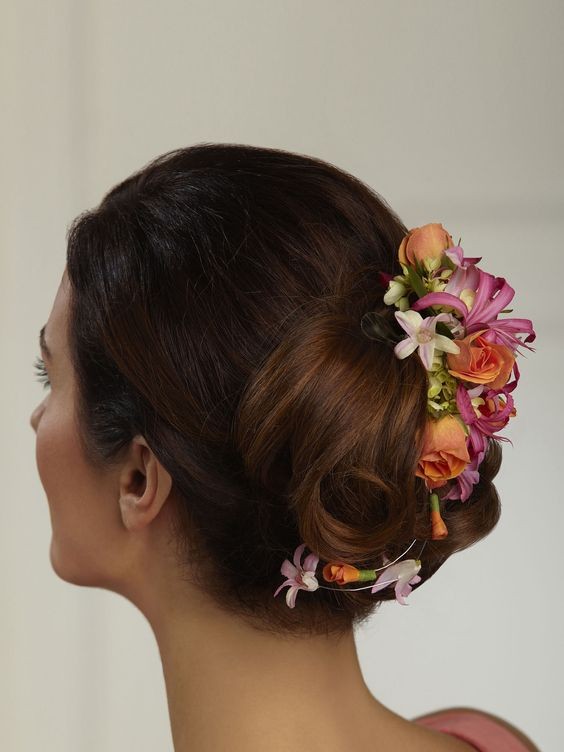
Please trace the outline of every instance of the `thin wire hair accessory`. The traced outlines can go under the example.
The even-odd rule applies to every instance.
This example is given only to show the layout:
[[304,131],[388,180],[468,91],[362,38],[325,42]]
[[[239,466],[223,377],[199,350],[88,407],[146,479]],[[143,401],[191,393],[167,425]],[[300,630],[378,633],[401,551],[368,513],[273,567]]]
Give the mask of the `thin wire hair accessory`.
[[[368,570],[358,570],[362,572],[363,571],[374,572],[386,570],[398,561],[414,546],[418,539],[415,539],[406,550],[391,562],[384,566],[379,568]],[[353,591],[373,588],[372,584],[351,588],[336,587],[331,587],[323,585],[319,585],[320,588],[330,590]],[[425,539],[416,560],[408,560],[404,563],[410,562],[421,563],[421,556],[427,542]],[[399,579],[400,575],[387,581],[380,582],[381,586],[391,584]]]

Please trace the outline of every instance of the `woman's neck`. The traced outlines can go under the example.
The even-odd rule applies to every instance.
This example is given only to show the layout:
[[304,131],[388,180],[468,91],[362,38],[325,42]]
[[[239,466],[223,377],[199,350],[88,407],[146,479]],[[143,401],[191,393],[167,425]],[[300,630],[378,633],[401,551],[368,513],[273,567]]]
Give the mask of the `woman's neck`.
[[386,735],[390,730],[390,722],[398,718],[374,699],[367,687],[361,672],[352,631],[341,637],[286,638],[254,629],[242,621],[210,604],[202,604],[184,616],[177,611],[152,623],[162,661],[175,752],[209,752],[229,748],[230,752],[279,751],[293,749],[328,750],[351,749],[353,740],[361,741],[363,734],[369,730],[372,750],[376,747],[375,729]]

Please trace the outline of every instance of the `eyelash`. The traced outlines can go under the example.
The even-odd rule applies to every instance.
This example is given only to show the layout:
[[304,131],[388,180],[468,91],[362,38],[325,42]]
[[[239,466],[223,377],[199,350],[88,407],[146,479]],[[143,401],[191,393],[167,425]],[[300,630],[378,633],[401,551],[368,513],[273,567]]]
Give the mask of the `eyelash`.
[[47,370],[46,370],[44,362],[40,357],[36,357],[34,364],[34,368],[36,369],[37,376],[37,380],[42,383],[45,389],[46,389],[50,386],[50,382],[48,376]]

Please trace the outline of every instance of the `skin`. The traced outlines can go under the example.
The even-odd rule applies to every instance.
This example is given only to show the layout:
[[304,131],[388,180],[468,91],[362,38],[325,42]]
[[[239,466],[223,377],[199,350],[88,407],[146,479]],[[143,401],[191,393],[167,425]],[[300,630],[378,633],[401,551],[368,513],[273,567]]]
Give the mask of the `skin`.
[[362,676],[352,631],[344,637],[283,638],[258,631],[214,605],[201,590],[180,578],[167,541],[174,491],[170,475],[155,456],[142,435],[134,436],[120,467],[102,472],[91,467],[82,453],[79,442],[80,428],[75,418],[75,377],[67,346],[69,282],[65,268],[46,326],[45,338],[53,358],[42,355],[51,385],[29,419],[36,436],[36,465],[48,501],[52,530],[50,561],[57,576],[72,584],[105,588],[126,597],[143,613],[154,632],[162,662],[175,752],[209,752],[228,749],[232,752],[284,752],[301,749],[342,752],[354,749],[393,752],[465,752],[474,748],[452,737],[416,725],[389,710],[371,694]]

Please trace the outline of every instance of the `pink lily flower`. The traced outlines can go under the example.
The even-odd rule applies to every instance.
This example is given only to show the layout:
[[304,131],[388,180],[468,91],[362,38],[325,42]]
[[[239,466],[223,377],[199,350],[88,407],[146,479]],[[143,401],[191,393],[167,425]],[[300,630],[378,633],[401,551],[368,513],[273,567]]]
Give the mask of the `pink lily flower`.
[[[499,314],[511,302],[515,291],[503,278],[494,276],[476,267],[469,266],[461,271],[457,269],[443,292],[428,293],[417,300],[411,305],[411,310],[419,311],[431,306],[450,306],[461,314],[467,335],[480,329],[489,328],[490,332],[488,336],[489,341],[508,346],[515,352],[520,345],[534,352],[534,349],[525,343],[534,341],[536,337],[531,320],[519,318],[496,319]],[[475,294],[471,309],[457,296],[464,289],[474,290]],[[519,333],[528,334],[524,341],[515,336]]]
[[465,267],[459,266],[450,277],[448,282],[443,292],[459,297],[463,290],[469,289],[476,293],[479,280],[479,270],[473,263]]
[[[468,426],[479,430],[483,435],[494,437],[500,440],[509,440],[504,437],[496,436],[495,432],[501,430],[508,422],[514,409],[514,401],[511,394],[506,393],[504,389],[498,390],[484,389],[477,395],[474,390],[468,390],[458,382],[456,394],[457,407],[463,419]],[[476,411],[470,400],[475,396],[481,396],[486,402],[486,409]],[[499,399],[504,396],[504,403]]]
[[281,566],[281,573],[288,579],[281,584],[274,593],[274,598],[284,586],[290,587],[286,593],[286,603],[290,608],[294,608],[298,590],[302,589],[310,591],[314,591],[320,586],[315,576],[315,570],[319,561],[319,557],[311,552],[301,565],[300,560],[305,548],[305,543],[301,543],[295,550],[293,558],[293,564],[286,558]]
[[[534,341],[536,334],[533,329],[531,320],[512,318],[497,320],[498,315],[507,306],[514,297],[515,291],[502,277],[496,277],[472,265],[465,269],[457,269],[449,281],[444,292],[459,295],[463,288],[468,288],[474,290],[476,294],[471,308],[464,320],[467,335],[485,327],[489,327],[490,333],[488,339],[494,343],[506,345],[514,351],[521,344],[531,351],[535,350],[524,343]],[[523,343],[516,335],[518,333],[524,333],[528,335]]]
[[[494,343],[506,345],[515,353],[520,354],[518,348],[522,346],[535,353],[535,348],[529,346],[525,343],[534,341],[536,337],[536,332],[532,329],[532,320],[521,318],[507,318],[503,319],[495,319],[486,323],[476,322],[470,325],[467,330],[467,335],[486,326],[489,327],[488,331],[483,335],[485,339]],[[528,334],[524,341],[521,340],[515,335],[519,333]]]
[[403,359],[418,349],[419,355],[426,369],[431,370],[435,349],[459,355],[460,349],[453,339],[435,332],[436,322],[441,321],[451,321],[451,315],[445,312],[424,319],[419,313],[413,310],[408,310],[404,312],[396,311],[395,317],[409,336],[395,345],[394,352],[398,358]]
[[502,310],[506,307],[514,297],[515,291],[502,277],[497,277],[476,267],[478,274],[478,283],[476,289],[476,294],[472,308],[466,319],[467,328],[474,326],[469,333],[476,330],[476,324],[484,325],[494,321]]
[[[411,585],[416,584],[421,581],[421,577],[417,574],[421,567],[421,560],[410,559],[402,561],[392,565],[382,572],[370,590],[372,594],[386,587],[395,583],[395,590],[396,600],[403,605],[408,605],[404,599],[411,593],[412,589]],[[385,556],[384,558],[384,565],[389,561]]]
[[[452,499],[466,501],[470,496],[473,486],[477,484],[480,477],[478,468],[486,453],[488,437],[512,443],[510,439],[498,435],[494,432],[500,430],[509,422],[514,406],[513,397],[506,392],[507,384],[503,389],[498,391],[489,389],[484,385],[477,385],[474,389],[467,390],[462,384],[458,384],[456,395],[457,406],[461,415],[470,430],[467,439],[467,445],[470,461],[461,474],[453,478],[453,483],[447,492],[440,495],[443,500]],[[471,402],[472,398],[480,396],[487,401],[489,410],[475,409]],[[500,399],[502,395],[506,398],[505,406]]]

